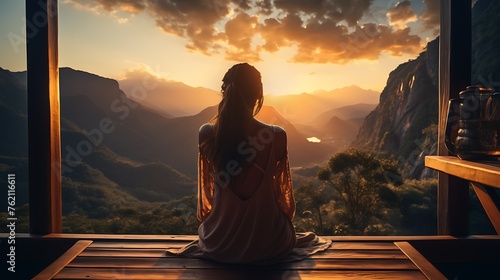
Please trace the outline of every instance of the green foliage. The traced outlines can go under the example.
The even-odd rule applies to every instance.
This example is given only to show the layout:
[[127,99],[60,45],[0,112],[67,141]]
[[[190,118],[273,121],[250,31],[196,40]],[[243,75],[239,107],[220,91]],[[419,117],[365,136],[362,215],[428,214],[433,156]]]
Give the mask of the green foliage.
[[396,162],[384,159],[380,159],[367,152],[356,149],[350,149],[344,152],[340,153],[333,156],[328,163],[327,167],[318,172],[318,179],[325,181],[330,188],[336,202],[338,224],[342,224],[354,232],[362,233],[368,226],[372,218],[379,216],[384,208],[394,203],[395,195],[388,186],[401,183],[400,176]]
[[411,235],[422,234],[420,235],[432,234],[436,234],[437,217],[436,213],[437,199],[437,179],[430,179],[428,180],[407,180],[399,189],[398,194],[400,198],[399,206],[399,210],[402,216],[401,223],[401,233]]
[[155,203],[133,204],[128,207],[124,207],[116,209],[107,215],[102,217],[91,217],[84,212],[71,212],[63,217],[63,232],[72,233],[119,233],[142,234],[197,234],[197,230],[199,223],[196,217],[196,200],[195,195],[166,203]]
[[325,167],[317,172],[317,180],[302,183],[295,188],[295,196],[297,203],[297,212],[294,222],[297,231],[313,231],[325,235],[417,235],[436,234],[436,202],[437,179],[421,180],[402,180],[395,161],[378,158],[368,152],[352,149],[333,156]]
[[332,197],[331,193],[324,186],[316,186],[311,182],[305,182],[295,189],[294,196],[297,203],[295,212],[300,213],[297,217],[304,217],[305,219],[300,218],[295,220],[296,222],[295,226],[300,231],[328,232],[332,230],[328,223],[324,223],[325,215],[328,213],[326,204],[331,201]]
[[[297,231],[314,231],[319,234],[328,235],[429,235],[436,234],[436,194],[437,182],[434,178],[429,180],[407,180],[400,187],[388,186],[389,192],[385,189],[378,196],[386,196],[380,199],[380,204],[377,211],[373,213],[365,227],[361,229],[353,227],[343,222],[346,218],[346,211],[336,196],[328,195],[324,186],[308,183],[298,186],[295,192],[297,200],[297,214],[294,222]],[[301,200],[309,195],[316,196],[322,196],[324,200],[310,199]],[[318,225],[321,219],[322,226]]]

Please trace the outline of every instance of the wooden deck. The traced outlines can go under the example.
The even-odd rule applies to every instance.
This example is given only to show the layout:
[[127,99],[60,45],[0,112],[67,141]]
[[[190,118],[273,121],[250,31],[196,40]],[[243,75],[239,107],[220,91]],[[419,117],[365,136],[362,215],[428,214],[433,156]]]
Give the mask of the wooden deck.
[[373,242],[355,241],[334,241],[330,248],[301,261],[267,266],[253,266],[229,265],[205,260],[167,256],[164,251],[168,248],[178,248],[188,243],[188,240],[163,240],[159,241],[133,240],[111,240],[79,241],[55,262],[39,274],[33,279],[281,279],[419,279],[447,279],[406,242],[377,241]]

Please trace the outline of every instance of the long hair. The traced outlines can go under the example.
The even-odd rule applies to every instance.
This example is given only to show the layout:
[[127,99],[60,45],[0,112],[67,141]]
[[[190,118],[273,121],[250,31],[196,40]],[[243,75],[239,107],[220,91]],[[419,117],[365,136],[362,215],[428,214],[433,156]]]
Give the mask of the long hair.
[[246,63],[241,63],[233,66],[229,69],[222,79],[223,83],[221,87],[222,99],[218,107],[217,115],[212,119],[213,127],[213,134],[200,144],[200,148],[208,157],[214,165],[216,171],[222,170],[230,160],[235,160],[242,164],[243,155],[238,152],[238,145],[244,141],[246,136],[242,130],[242,123],[250,116],[255,116],[261,109],[263,102],[263,89],[260,72],[254,67]]

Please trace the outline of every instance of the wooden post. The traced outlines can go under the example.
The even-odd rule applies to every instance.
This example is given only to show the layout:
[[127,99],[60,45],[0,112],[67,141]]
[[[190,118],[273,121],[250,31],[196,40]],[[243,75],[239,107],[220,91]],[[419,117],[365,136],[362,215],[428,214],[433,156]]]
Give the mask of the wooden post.
[[[439,89],[439,102],[438,155],[449,155],[444,145],[446,120],[448,109],[448,103],[450,98],[458,97],[458,93],[471,83],[471,0],[459,1],[441,0],[440,58]],[[468,210],[469,188],[467,182],[456,177],[450,176],[440,172],[438,176],[438,205],[437,210],[438,234],[451,235],[468,235]]]
[[58,54],[58,5],[57,0],[42,0],[36,1],[26,0],[27,83],[28,97],[29,187],[30,233],[39,234],[58,233],[62,231],[62,198],[60,165],[61,167],[60,128],[59,87]]

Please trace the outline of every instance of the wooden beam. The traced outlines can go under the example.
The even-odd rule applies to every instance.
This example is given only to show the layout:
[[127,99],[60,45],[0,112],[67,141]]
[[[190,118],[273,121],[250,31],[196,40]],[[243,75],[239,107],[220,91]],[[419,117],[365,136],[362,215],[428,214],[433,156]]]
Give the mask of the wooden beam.
[[62,206],[61,175],[60,168],[61,164],[60,133],[59,85],[58,54],[58,16],[57,12],[58,6],[57,0],[46,0],[32,1],[26,0],[27,82],[28,99],[29,183],[30,234],[46,234],[62,231]]
[[493,188],[488,187],[478,183],[471,183],[474,190],[486,213],[490,220],[498,235],[500,235],[500,199],[498,195]]
[[[441,12],[439,78],[439,100],[438,155],[449,155],[444,144],[446,120],[449,99],[458,97],[458,93],[469,85],[471,80],[471,0],[462,1],[441,0]],[[463,235],[468,235],[468,189],[468,182],[440,172],[438,176],[438,204],[437,208],[438,234]]]
[[394,244],[411,260],[428,279],[435,280],[446,280],[447,278],[432,264],[418,251],[411,245],[407,242],[395,242]]
[[[455,240],[428,240],[410,241],[409,243],[429,261],[437,266],[444,263],[450,264],[455,263],[496,263],[500,263],[500,254],[497,253],[500,251],[500,239],[472,239],[460,238]],[[476,279],[483,279],[480,277],[476,277]]]
[[481,184],[500,189],[500,166],[487,163],[485,163],[462,160],[454,156],[427,156],[425,159],[425,166],[450,175],[461,178],[468,181],[481,183]]
[[55,276],[66,266],[71,262],[82,252],[93,242],[89,240],[80,240],[57,259],[53,262],[41,272],[35,276],[32,280],[36,280],[51,279]]

